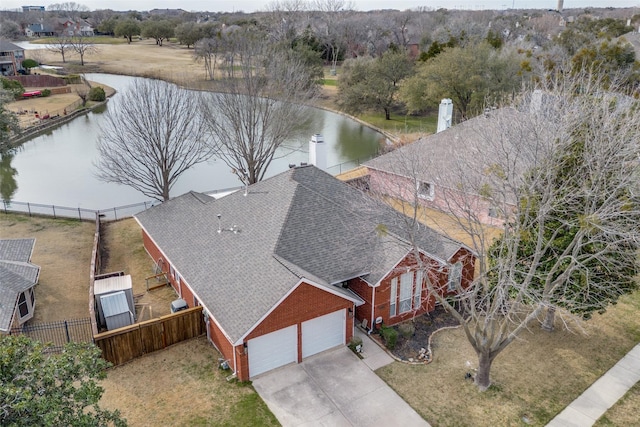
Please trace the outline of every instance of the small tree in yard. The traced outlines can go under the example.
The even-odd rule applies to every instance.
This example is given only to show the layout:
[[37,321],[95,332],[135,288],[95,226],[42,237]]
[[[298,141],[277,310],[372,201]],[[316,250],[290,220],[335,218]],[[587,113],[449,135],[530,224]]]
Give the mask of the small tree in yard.
[[[640,117],[636,100],[618,93],[601,91],[601,80],[591,75],[581,75],[543,92],[524,93],[518,105],[497,110],[464,125],[468,131],[461,151],[454,153],[447,165],[425,159],[398,157],[406,176],[426,168],[441,177],[438,197],[474,242],[473,249],[479,254],[475,277],[468,288],[462,289],[457,281],[458,298],[454,301],[439,296],[437,285],[427,282],[430,292],[461,324],[468,340],[478,355],[478,370],[475,381],[481,391],[490,387],[490,369],[495,358],[527,328],[538,321],[550,329],[557,314],[568,324],[567,319],[578,321],[594,311],[603,311],[621,295],[637,289],[640,207],[639,167]],[[480,223],[480,216],[489,205],[504,220],[501,237],[491,244],[488,227]]]
[[84,58],[86,54],[90,54],[95,53],[98,51],[97,47],[94,45],[90,37],[85,36],[81,35],[75,35],[69,39],[69,45],[75,53],[76,52],[80,57],[81,65],[84,66]]
[[75,426],[104,425],[126,426],[126,422],[117,411],[102,410],[98,405],[104,390],[95,382],[106,377],[105,370],[110,364],[100,357],[100,350],[92,344],[78,343],[67,344],[61,354],[47,354],[45,346],[24,336],[10,336],[0,338],[0,424],[4,426],[31,426],[38,425],[61,426]]
[[22,64],[23,68],[27,69],[27,72],[30,74],[32,68],[34,68],[38,66],[39,65],[38,62],[32,59],[26,59],[22,61]]
[[53,53],[60,54],[62,58],[62,62],[65,63],[66,61],[66,55],[71,49],[72,51],[70,37],[65,35],[61,35],[56,38],[50,41],[47,45],[47,50]]
[[207,142],[206,127],[200,117],[199,104],[193,100],[194,94],[169,83],[157,80],[139,82],[122,93],[119,105],[108,112],[98,143],[97,177],[106,182],[112,182],[129,186],[152,198],[163,201],[169,200],[171,188],[182,174],[196,164],[206,161],[211,155],[211,150]]

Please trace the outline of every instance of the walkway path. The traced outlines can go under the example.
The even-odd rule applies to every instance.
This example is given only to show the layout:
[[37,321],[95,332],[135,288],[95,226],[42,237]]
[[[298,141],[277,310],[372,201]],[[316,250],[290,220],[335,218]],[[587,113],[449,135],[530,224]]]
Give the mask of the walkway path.
[[552,420],[547,427],[582,427],[591,426],[633,386],[640,380],[640,344],[638,344],[613,367],[594,383],[580,396]]

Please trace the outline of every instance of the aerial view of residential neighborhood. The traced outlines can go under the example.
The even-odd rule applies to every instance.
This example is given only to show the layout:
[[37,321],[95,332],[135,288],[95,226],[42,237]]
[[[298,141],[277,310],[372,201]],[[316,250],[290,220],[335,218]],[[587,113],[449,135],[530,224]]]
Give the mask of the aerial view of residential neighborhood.
[[521,0],[454,3],[418,0],[239,0],[233,3],[200,1],[126,3],[121,0],[25,4],[17,0],[3,0],[0,9],[0,426],[353,426],[362,427],[475,426],[640,426],[640,5],[628,0]]

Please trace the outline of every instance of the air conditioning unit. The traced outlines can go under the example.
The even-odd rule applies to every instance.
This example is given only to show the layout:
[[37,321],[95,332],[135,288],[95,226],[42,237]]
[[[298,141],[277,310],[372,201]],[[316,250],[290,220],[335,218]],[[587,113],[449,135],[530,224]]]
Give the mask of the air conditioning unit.
[[184,310],[188,308],[187,302],[183,299],[178,299],[171,302],[171,312],[173,313]]

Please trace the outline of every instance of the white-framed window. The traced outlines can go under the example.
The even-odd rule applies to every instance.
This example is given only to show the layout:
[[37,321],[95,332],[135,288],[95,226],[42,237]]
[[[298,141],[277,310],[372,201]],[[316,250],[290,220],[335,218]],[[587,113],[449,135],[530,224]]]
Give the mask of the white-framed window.
[[421,198],[431,200],[434,198],[434,189],[433,184],[426,182],[418,182],[417,185],[417,193],[419,198]]
[[400,278],[400,288],[399,309],[399,313],[402,314],[411,311],[412,307],[413,283],[413,272],[408,272],[401,275]]
[[462,273],[462,263],[459,261],[454,264],[450,266],[449,273],[448,283],[447,288],[448,291],[454,291],[459,287],[461,283]]
[[413,305],[414,309],[418,309],[420,307],[421,301],[422,288],[423,280],[423,271],[419,269],[416,273],[416,281],[414,291],[414,298]]
[[27,320],[33,317],[35,301],[35,296],[33,288],[32,288],[20,293],[18,300],[18,313],[20,324]]
[[22,318],[26,317],[29,313],[29,308],[25,294],[25,292],[21,292],[19,297],[18,306],[19,314],[21,318]]
[[391,317],[396,315],[397,313],[397,305],[396,307],[397,295],[398,281],[397,277],[393,277],[391,281],[390,303],[390,315]]

